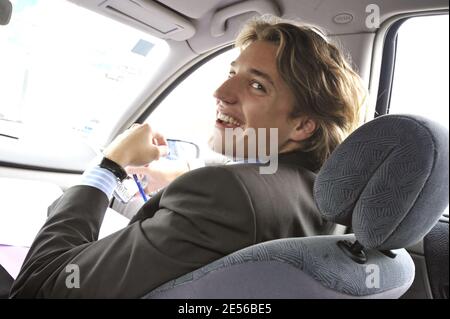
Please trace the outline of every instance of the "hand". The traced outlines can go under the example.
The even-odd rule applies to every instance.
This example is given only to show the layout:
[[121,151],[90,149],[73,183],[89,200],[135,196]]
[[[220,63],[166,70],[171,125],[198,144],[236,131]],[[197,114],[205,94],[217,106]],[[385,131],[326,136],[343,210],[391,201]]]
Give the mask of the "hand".
[[171,160],[162,159],[153,162],[145,167],[129,167],[125,170],[130,174],[146,175],[148,179],[148,184],[145,190],[147,194],[149,194],[167,186],[167,185],[179,176],[189,171],[189,168],[187,162],[182,160]]
[[160,134],[152,131],[150,125],[146,123],[147,124],[135,124],[114,139],[111,143],[104,151],[104,156],[125,168],[130,165],[133,166],[140,166],[145,165],[166,155],[168,151],[167,142],[164,137]]

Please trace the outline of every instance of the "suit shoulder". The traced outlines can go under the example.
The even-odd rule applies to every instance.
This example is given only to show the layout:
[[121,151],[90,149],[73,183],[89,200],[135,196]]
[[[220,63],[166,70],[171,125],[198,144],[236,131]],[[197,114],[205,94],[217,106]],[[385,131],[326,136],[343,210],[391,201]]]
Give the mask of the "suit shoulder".
[[255,214],[251,197],[248,190],[232,171],[228,170],[225,167],[219,166],[217,167],[207,167],[194,170],[181,176],[175,180],[167,187],[162,196],[160,202],[160,208],[164,208],[183,216],[183,220],[190,220],[192,224],[199,225],[205,223],[210,226],[201,227],[202,231],[213,232],[223,229],[234,229],[236,233],[244,234],[246,245],[254,243],[256,237]]
[[195,185],[201,184],[206,187],[215,185],[218,186],[222,185],[225,186],[239,182],[234,171],[227,168],[227,166],[208,166],[193,170],[179,177],[170,184],[167,188],[178,187],[187,184],[191,187]]
[[196,169],[181,176],[175,180],[167,187],[162,196],[161,201],[161,205],[167,205],[168,202],[184,203],[190,203],[189,206],[215,207],[226,207],[231,211],[238,209],[239,210],[245,209],[249,211],[253,211],[253,207],[248,189],[239,176],[232,170],[227,169],[227,166],[217,166],[213,167],[207,167]]

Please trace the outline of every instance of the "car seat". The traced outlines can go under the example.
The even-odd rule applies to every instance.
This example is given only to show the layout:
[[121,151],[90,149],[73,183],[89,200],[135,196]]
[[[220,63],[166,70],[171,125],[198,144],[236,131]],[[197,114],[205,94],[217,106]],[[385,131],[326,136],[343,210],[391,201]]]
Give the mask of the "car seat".
[[448,176],[449,154],[448,130],[424,117],[405,115],[386,115],[366,123],[350,135],[333,153],[318,173],[314,188],[315,201],[322,215],[328,220],[351,227],[353,234],[280,239],[262,243],[242,249],[161,286],[145,295],[144,298],[244,298],[398,298],[407,291],[413,281],[415,270],[413,261],[405,248],[421,240],[437,222],[448,203],[449,189]]

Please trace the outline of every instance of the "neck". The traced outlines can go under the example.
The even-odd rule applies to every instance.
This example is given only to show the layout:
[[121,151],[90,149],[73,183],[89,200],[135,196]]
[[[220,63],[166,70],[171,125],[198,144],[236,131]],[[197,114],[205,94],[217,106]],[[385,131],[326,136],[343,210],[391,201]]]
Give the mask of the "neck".
[[296,151],[300,151],[300,143],[296,142],[292,140],[288,140],[279,146],[279,152],[277,153],[281,154],[288,153]]

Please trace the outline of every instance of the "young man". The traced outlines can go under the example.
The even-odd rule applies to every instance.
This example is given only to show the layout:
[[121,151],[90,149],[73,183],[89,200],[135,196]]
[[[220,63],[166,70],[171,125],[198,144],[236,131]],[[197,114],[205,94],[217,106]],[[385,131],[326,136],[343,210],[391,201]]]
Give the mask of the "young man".
[[[257,243],[279,238],[328,234],[334,231],[335,226],[321,218],[313,202],[312,193],[314,174],[333,150],[357,124],[363,91],[359,77],[352,70],[336,47],[314,28],[276,20],[250,22],[235,41],[242,53],[231,65],[229,77],[214,93],[217,100],[217,121],[212,146],[234,157],[240,142],[244,147],[244,157],[249,156],[249,144],[246,132],[256,131],[259,146],[272,153],[276,147],[278,166],[272,174],[260,174],[261,164],[245,164],[200,168],[178,178],[144,205],[126,228],[101,240],[97,240],[100,225],[116,183],[116,177],[123,177],[123,167],[143,165],[158,159],[165,151],[166,146],[163,137],[152,132],[150,125],[136,125],[120,135],[104,152],[105,158],[100,166],[86,172],[83,184],[71,188],[49,208],[50,215],[34,242],[11,292],[11,297],[117,297],[138,298],[164,283],[240,249]],[[73,268],[79,272],[79,286],[67,285],[67,279]],[[244,133],[227,140],[226,129],[239,130]],[[268,133],[270,128],[276,128],[276,142]]]

